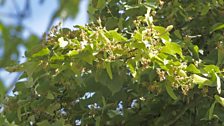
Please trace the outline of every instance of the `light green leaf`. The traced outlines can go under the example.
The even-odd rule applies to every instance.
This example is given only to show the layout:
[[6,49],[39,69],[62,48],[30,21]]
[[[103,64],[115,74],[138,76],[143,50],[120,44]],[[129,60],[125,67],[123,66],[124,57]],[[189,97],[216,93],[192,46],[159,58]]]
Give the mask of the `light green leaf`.
[[166,28],[159,26],[154,26],[153,29],[157,31],[159,34],[158,36],[164,41],[162,42],[167,42],[171,41],[171,40],[169,36],[169,30],[173,29],[172,28],[172,26]]
[[211,81],[208,79],[204,77],[202,77],[196,74],[194,74],[192,75],[193,79],[193,83],[198,84],[201,86],[207,85],[210,86],[212,85],[212,81]]
[[137,72],[136,71],[132,64],[130,63],[127,64],[127,65],[133,77],[136,77]]
[[216,101],[222,105],[224,108],[224,98],[217,95],[214,96]]
[[185,71],[183,70],[179,70],[178,72],[178,76],[179,75],[183,77],[187,77],[187,75]]
[[34,57],[41,57],[49,54],[50,52],[51,51],[47,48],[43,48],[43,49],[36,53],[31,56]]
[[109,37],[107,38],[111,38],[114,39],[114,40],[119,42],[122,41],[127,41],[127,38],[124,37],[115,30],[111,30],[109,31],[105,34]]
[[199,69],[198,70],[194,64],[190,64],[186,69],[186,71],[191,72],[197,74],[201,73]]
[[205,65],[205,67],[203,68],[207,73],[211,73],[218,72],[216,73],[220,72],[219,67],[218,67],[214,65]]
[[217,86],[217,90],[220,95],[221,93],[221,81],[219,76],[215,73]]
[[218,24],[214,24],[211,29],[211,33],[215,31],[220,30],[224,28],[224,24],[222,23],[216,23]]
[[111,80],[113,79],[111,67],[111,64],[108,62],[105,63],[106,70]]
[[60,61],[64,60],[65,57],[62,55],[55,55],[51,57],[50,60],[50,61],[54,61],[59,60],[59,61],[62,60]]
[[165,45],[161,50],[161,52],[169,54],[175,56],[176,54],[180,54],[178,55],[182,56],[182,50],[180,46],[181,45],[176,44],[178,43],[170,42],[166,42]]
[[71,50],[66,54],[69,56],[74,56],[78,54],[79,52],[76,50]]
[[169,84],[167,84],[165,85],[166,89],[166,90],[169,95],[172,99],[177,100],[178,99],[174,92],[173,91],[173,90]]

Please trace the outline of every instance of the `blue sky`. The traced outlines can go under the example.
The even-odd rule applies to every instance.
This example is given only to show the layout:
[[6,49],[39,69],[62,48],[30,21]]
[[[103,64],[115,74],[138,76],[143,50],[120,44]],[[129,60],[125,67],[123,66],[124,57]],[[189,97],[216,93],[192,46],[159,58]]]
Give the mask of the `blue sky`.
[[[58,0],[44,0],[44,4],[40,5],[38,0],[30,0],[31,2],[32,15],[23,22],[24,24],[29,30],[24,33],[25,36],[31,31],[37,35],[40,36],[45,32],[46,28],[47,27],[51,16],[58,6]],[[0,6],[0,22],[2,22],[8,25],[16,23],[15,22],[15,20],[6,16],[3,15],[5,14],[15,14],[16,12],[15,7],[12,2],[12,1],[16,1],[18,5],[18,9],[23,9],[24,4],[25,0],[6,0],[6,2],[4,6]],[[87,12],[88,0],[81,0],[79,13],[78,14],[76,18],[77,19],[69,19],[63,22],[63,27],[66,27],[71,28],[75,25],[83,25],[87,23],[88,21],[88,16]],[[13,73],[9,73],[3,70],[0,70],[0,79],[3,80],[3,81],[6,86],[11,84],[16,78],[17,74]],[[24,56],[25,48],[21,46],[20,49],[20,53],[21,57]],[[58,19],[53,24],[57,24],[62,20]],[[25,60],[23,59],[21,58],[21,60]]]

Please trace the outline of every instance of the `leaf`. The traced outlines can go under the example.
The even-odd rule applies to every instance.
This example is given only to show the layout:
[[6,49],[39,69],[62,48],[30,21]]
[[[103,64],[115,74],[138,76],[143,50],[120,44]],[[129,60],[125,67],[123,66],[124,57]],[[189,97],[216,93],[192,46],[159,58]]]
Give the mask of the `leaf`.
[[111,30],[109,31],[105,34],[109,37],[108,38],[114,39],[114,40],[119,42],[122,41],[127,41],[127,38],[124,37],[115,30]]
[[62,55],[55,55],[51,57],[50,60],[51,61],[62,61],[66,58]]
[[208,119],[211,120],[213,116],[214,109],[215,107],[216,101],[214,102],[213,103],[209,109],[208,114]]
[[215,73],[217,86],[217,90],[220,95],[221,93],[221,81],[219,76]]
[[191,72],[197,74],[201,73],[199,69],[198,70],[194,64],[190,64],[186,69],[186,71]]
[[167,84],[165,85],[166,89],[166,90],[169,95],[172,99],[177,100],[178,99],[174,92],[173,91],[173,90],[169,84]]
[[52,91],[48,91],[46,98],[52,100],[54,99],[54,95],[50,92]]
[[216,101],[222,105],[224,108],[224,98],[217,95],[214,96]]
[[80,53],[76,50],[71,50],[66,54],[69,56],[75,56],[76,55]]
[[[103,9],[104,8],[106,4],[106,0],[97,0],[97,9]],[[94,1],[95,0],[93,0],[93,1]]]
[[202,77],[196,74],[194,74],[192,75],[193,79],[193,83],[198,84],[201,86],[202,86],[206,85],[211,86],[212,83],[213,82],[208,79],[204,77]]
[[95,126],[100,126],[100,124],[101,118],[99,116],[97,117],[96,118]]
[[0,83],[0,104],[2,100],[3,100],[6,93],[6,89],[1,80]]
[[111,78],[109,77],[107,71],[104,69],[97,69],[95,76],[96,83],[97,82],[98,82],[105,86],[111,91],[112,95],[113,95],[121,90],[124,82],[125,80],[124,72],[123,71],[117,72],[117,73],[113,75],[113,79],[109,79]]
[[218,67],[214,65],[205,65],[205,67],[203,69],[208,73],[212,73],[216,72],[219,73],[220,72],[219,67]]
[[131,62],[128,62],[127,65],[133,77],[135,78],[137,73]]
[[218,60],[216,65],[219,66],[223,64],[224,64],[224,48],[223,47],[219,47],[218,50]]
[[49,54],[50,52],[51,51],[47,48],[43,48],[43,49],[36,53],[31,56],[34,57],[41,57]]
[[176,54],[180,54],[178,55],[182,56],[182,50],[180,46],[181,45],[176,44],[178,43],[170,42],[166,42],[165,45],[161,50],[161,52],[175,56]]
[[187,77],[187,75],[185,71],[183,70],[179,70],[178,72],[178,76],[179,75],[183,77]]
[[17,110],[17,116],[20,122],[21,120],[21,107],[18,107]]
[[47,120],[43,120],[43,121],[37,123],[37,126],[51,126],[49,122]]
[[111,64],[108,62],[105,63],[106,69],[106,70],[111,80],[113,79],[111,67]]
[[211,29],[211,33],[215,31],[220,30],[224,28],[224,24],[222,23],[216,23],[218,24],[214,24]]
[[159,34],[158,36],[164,41],[162,42],[167,42],[171,41],[170,37],[169,36],[169,31],[167,31],[172,29],[172,26],[168,27],[167,28],[167,29],[163,27],[159,26],[154,26],[153,29],[157,31]]
[[201,14],[203,16],[207,14],[210,9],[210,4],[209,3],[207,4],[202,7]]

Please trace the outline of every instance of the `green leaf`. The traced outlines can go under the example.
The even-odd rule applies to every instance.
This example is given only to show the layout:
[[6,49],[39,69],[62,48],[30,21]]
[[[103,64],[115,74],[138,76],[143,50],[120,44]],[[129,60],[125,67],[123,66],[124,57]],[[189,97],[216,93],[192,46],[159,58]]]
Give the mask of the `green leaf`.
[[215,31],[220,30],[224,28],[224,24],[222,23],[216,23],[218,24],[214,24],[211,29],[211,33]]
[[215,107],[216,101],[214,102],[213,103],[209,109],[208,114],[208,119],[211,120],[213,116],[214,109]]
[[172,26],[168,27],[167,28],[167,29],[163,27],[159,26],[154,26],[153,29],[157,31],[159,34],[158,36],[164,41],[162,42],[170,42],[171,40],[169,36],[169,30],[173,29],[172,28]]
[[50,52],[51,51],[47,48],[43,48],[43,49],[36,53],[31,56],[34,57],[41,57],[49,54]]
[[169,84],[167,84],[165,85],[166,89],[166,90],[169,95],[172,99],[177,100],[178,99],[174,92],[173,91],[173,90]]
[[0,83],[0,104],[2,100],[3,100],[6,93],[6,89],[1,80]]
[[37,126],[51,126],[51,124],[46,120],[44,120],[38,123],[37,122]]
[[62,55],[55,55],[51,57],[50,60],[51,61],[62,61],[66,58]]
[[221,93],[221,81],[219,76],[215,73],[217,86],[217,90],[220,95]]
[[202,7],[201,14],[202,16],[207,14],[210,9],[210,4],[209,3],[207,4]]
[[176,44],[178,43],[170,42],[166,42],[165,45],[161,50],[161,52],[175,56],[176,54],[180,54],[178,55],[182,56],[182,50],[180,46],[181,45]]
[[216,65],[219,66],[224,64],[224,47],[219,47],[218,50],[218,60]]
[[46,98],[52,100],[54,99],[54,95],[50,92],[52,91],[48,91]]
[[129,63],[127,65],[133,77],[136,77],[137,72],[136,71],[134,67],[131,62],[127,62]]
[[219,67],[218,67],[214,65],[205,65],[205,67],[203,69],[208,73],[212,73],[216,72],[219,73],[220,72]]
[[199,69],[198,70],[194,64],[190,64],[186,69],[186,71],[191,72],[197,74],[201,73]]
[[69,56],[75,56],[76,55],[80,53],[76,50],[71,50],[66,54]]
[[193,79],[193,83],[198,84],[199,84],[200,87],[206,85],[211,86],[212,85],[212,81],[211,81],[208,79],[204,77],[202,77],[196,74],[194,74],[192,75]]
[[[97,9],[103,9],[104,8],[106,4],[106,0],[97,0]],[[94,1],[95,0],[93,0],[93,1]]]
[[111,64],[108,62],[105,63],[106,70],[111,80],[113,79],[111,67]]
[[109,77],[107,71],[104,69],[97,69],[95,76],[95,78],[96,82],[100,82],[101,84],[105,86],[111,91],[112,95],[113,95],[118,92],[122,89],[122,86],[125,80],[125,76],[124,75],[125,73],[121,71],[116,73],[116,74],[113,75],[113,79],[109,79],[111,78]]
[[224,98],[217,95],[214,96],[216,101],[222,105],[224,108]]
[[107,36],[109,37],[107,38],[114,39],[116,41],[120,42],[121,41],[127,41],[127,38],[124,37],[115,30],[111,30],[107,32],[106,35]]
[[99,116],[97,117],[96,118],[95,126],[102,126],[100,124],[101,118]]

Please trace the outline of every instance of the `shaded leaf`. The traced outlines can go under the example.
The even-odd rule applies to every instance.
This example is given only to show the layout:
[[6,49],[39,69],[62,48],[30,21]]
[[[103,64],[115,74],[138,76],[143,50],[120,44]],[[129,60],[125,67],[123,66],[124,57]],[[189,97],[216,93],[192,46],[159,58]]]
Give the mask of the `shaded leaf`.
[[173,90],[169,84],[167,84],[165,85],[166,89],[166,90],[169,95],[172,99],[177,100],[178,99],[174,92],[173,91]]

